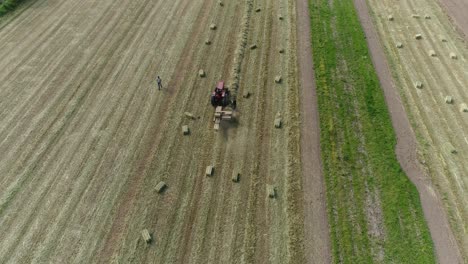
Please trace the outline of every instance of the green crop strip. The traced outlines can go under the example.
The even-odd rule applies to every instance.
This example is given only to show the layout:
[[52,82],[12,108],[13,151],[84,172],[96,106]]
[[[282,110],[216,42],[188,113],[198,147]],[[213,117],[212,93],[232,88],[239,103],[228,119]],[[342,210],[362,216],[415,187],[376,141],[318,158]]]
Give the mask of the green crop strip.
[[322,156],[327,192],[327,200],[333,262],[338,263],[435,263],[433,244],[424,218],[417,191],[400,167],[394,152],[396,140],[383,94],[369,55],[365,37],[358,19],[352,0],[309,0],[312,36],[312,46],[315,68],[320,119]]
[[10,11],[11,11],[17,7],[23,0],[6,0],[2,1],[0,0],[0,16],[4,15]]

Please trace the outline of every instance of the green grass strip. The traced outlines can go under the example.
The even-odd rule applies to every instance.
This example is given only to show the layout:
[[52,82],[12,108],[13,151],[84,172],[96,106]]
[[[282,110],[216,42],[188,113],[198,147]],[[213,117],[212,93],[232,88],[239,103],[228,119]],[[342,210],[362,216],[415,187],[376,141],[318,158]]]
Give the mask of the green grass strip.
[[[435,263],[433,244],[424,218],[417,191],[400,167],[394,152],[396,140],[384,96],[370,58],[364,33],[358,19],[352,0],[309,0],[312,35],[312,46],[315,68],[320,119],[322,156],[327,192],[327,200],[332,248],[333,263]],[[373,230],[369,220],[376,207],[379,213],[379,234]]]
[[9,12],[10,11],[14,10],[23,0],[4,0],[3,2],[0,0],[0,16],[2,16]]

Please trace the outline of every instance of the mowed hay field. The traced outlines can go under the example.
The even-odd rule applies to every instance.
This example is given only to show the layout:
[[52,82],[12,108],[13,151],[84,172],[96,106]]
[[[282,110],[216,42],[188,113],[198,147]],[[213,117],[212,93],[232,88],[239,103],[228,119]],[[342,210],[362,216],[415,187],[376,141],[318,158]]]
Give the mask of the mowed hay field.
[[[0,263],[146,263],[302,263],[304,259],[303,238],[302,186],[299,150],[299,116],[296,49],[295,1],[225,1],[223,7],[213,0],[135,1],[54,1],[38,0],[29,2],[0,21],[0,202]],[[219,133],[213,130],[213,109],[209,102],[209,95],[217,81],[223,79],[229,84],[239,82],[239,95],[248,90],[252,95],[248,98],[238,97],[238,117],[236,122],[222,125]],[[154,241],[147,246],[141,236],[141,229],[148,229]],[[267,184],[275,185],[277,192],[276,199],[267,198]],[[279,111],[284,122],[281,129],[274,128],[274,118]],[[162,179],[169,186],[159,195],[154,189]],[[164,89],[158,92],[155,80],[157,75],[162,77]],[[214,176],[205,177],[205,167],[214,164]],[[240,172],[240,183],[232,183],[231,176]],[[190,135],[184,136],[180,128],[189,125]],[[276,85],[273,78],[282,75],[282,83]],[[183,112],[193,113],[196,119],[188,119]],[[201,79],[197,73],[202,68],[207,74]],[[210,23],[217,24],[217,30],[209,30]],[[248,48],[256,43],[257,49]],[[204,44],[208,38],[212,45]]]
[[[468,102],[468,95],[466,91],[468,83],[468,56],[466,43],[461,39],[436,1],[373,1],[369,1],[380,36],[386,49],[395,79],[399,87],[414,128],[417,134],[421,149],[421,162],[425,166],[437,188],[436,192],[440,194],[446,206],[453,229],[464,255],[464,259],[468,261],[468,140],[466,132],[468,128],[468,113],[460,111],[460,105]],[[446,96],[452,96],[453,104],[448,104],[444,101]],[[420,90],[413,85],[417,81],[421,82],[423,86]],[[400,49],[395,46],[397,42],[401,42],[404,46]],[[422,34],[420,41],[415,39],[415,34]],[[388,15],[393,15],[394,21],[388,21]],[[429,50],[434,50],[436,56],[430,56]],[[457,58],[451,58],[450,53],[454,53]],[[412,15],[419,15],[418,19]]]

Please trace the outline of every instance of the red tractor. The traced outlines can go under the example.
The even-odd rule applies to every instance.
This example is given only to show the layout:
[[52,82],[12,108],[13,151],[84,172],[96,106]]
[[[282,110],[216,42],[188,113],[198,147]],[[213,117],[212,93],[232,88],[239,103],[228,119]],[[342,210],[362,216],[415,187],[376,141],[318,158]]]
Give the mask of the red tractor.
[[230,93],[230,92],[227,87],[224,86],[224,81],[219,81],[217,85],[211,95],[211,104],[215,107],[219,106],[224,107],[225,107],[231,104],[234,105],[234,102],[231,102]]
[[230,92],[228,88],[224,86],[224,81],[219,81],[217,85],[211,95],[210,99],[211,103],[215,108],[215,112],[214,123],[215,121],[214,129],[217,130],[219,129],[219,124],[221,120],[231,120],[233,111],[225,111],[225,107],[231,106],[233,110],[236,108],[236,100],[231,100],[231,96]]

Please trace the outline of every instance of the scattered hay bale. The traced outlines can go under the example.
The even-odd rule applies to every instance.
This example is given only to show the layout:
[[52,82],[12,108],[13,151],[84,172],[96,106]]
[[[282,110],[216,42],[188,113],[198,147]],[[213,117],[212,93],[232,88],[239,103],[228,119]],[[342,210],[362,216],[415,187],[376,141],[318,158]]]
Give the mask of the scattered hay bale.
[[420,15],[418,14],[412,14],[412,17],[415,18],[420,18]]
[[420,81],[416,81],[414,84],[415,87],[419,89],[420,89],[424,86],[423,85]]
[[212,30],[216,30],[217,27],[216,24],[212,23],[211,25],[210,23],[210,29]]
[[430,55],[428,56],[435,57],[436,56],[436,52],[433,50],[429,50],[428,54]]
[[163,181],[159,182],[156,186],[155,189],[157,193],[162,193],[165,189],[167,186],[165,182]]
[[208,45],[212,44],[211,43],[211,42],[208,38],[206,41],[205,39],[205,44]]
[[188,125],[183,125],[182,128],[183,135],[188,135],[190,133]]
[[419,39],[417,40],[422,39],[422,34],[416,34],[415,37],[415,39]]
[[232,181],[237,183],[238,181],[239,183],[240,177],[240,173],[234,173],[232,177]]
[[256,8],[255,12],[257,12],[257,13],[261,11],[261,8]]
[[249,98],[251,94],[250,93],[249,91],[244,91],[242,96],[244,97],[242,98]]
[[276,76],[274,80],[276,84],[277,82],[278,84],[282,82],[282,77],[280,76]]
[[202,78],[206,76],[206,72],[205,74],[204,70],[200,69],[198,73],[201,78],[202,76]]
[[280,48],[282,49],[280,49],[277,51],[281,54],[284,53],[284,49]]
[[212,176],[214,171],[214,167],[213,165],[209,165],[209,167],[208,165],[205,172],[206,174],[206,176]]
[[389,21],[393,21],[394,19],[395,18],[391,15],[389,15],[388,18]]
[[431,19],[431,16],[427,14],[423,17],[426,19]]
[[277,117],[276,119],[275,117],[274,124],[275,128],[281,128],[282,126],[282,121],[281,117]]
[[283,16],[282,15],[278,15],[278,19],[281,20],[283,20]]
[[250,47],[251,50],[253,50],[257,48],[257,45],[256,44],[252,44]]
[[188,112],[184,112],[184,114],[187,118],[191,119],[195,119],[195,117],[192,113]]
[[222,1],[218,1],[218,3],[221,7],[225,5],[224,4]]
[[143,239],[147,244],[151,243],[152,239],[151,235],[147,229],[143,229],[141,232]]
[[272,185],[267,185],[267,193],[269,198],[276,198],[276,188]]
[[445,98],[445,102],[448,104],[452,104],[453,103],[453,99],[452,96],[446,96]]
[[449,55],[451,59],[457,59],[457,55],[453,52],[452,51]]
[[460,112],[468,112],[468,107],[466,103],[461,103],[459,107]]
[[397,42],[396,45],[397,48],[402,48],[403,46],[404,45],[400,42]]

